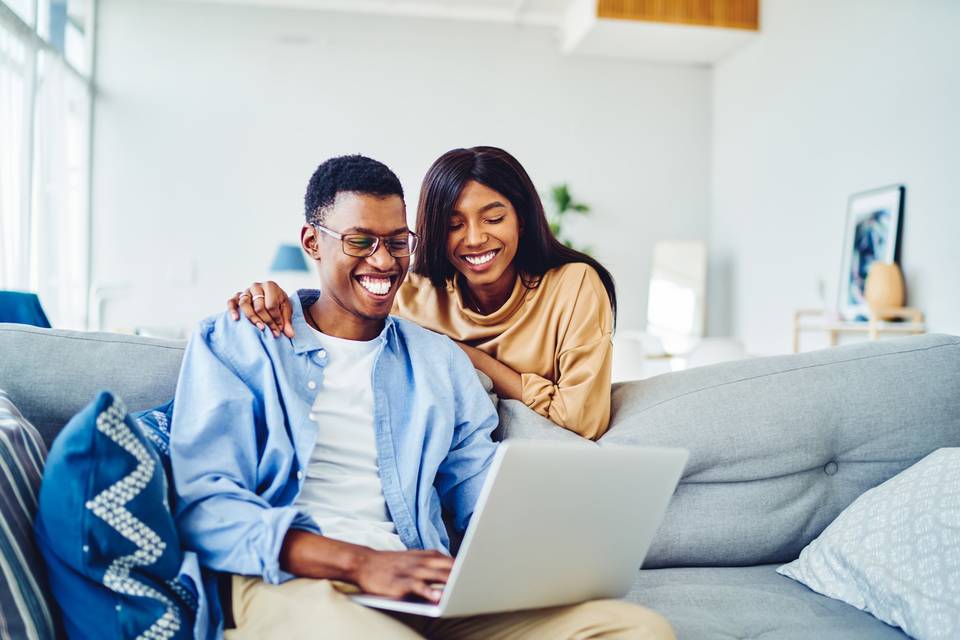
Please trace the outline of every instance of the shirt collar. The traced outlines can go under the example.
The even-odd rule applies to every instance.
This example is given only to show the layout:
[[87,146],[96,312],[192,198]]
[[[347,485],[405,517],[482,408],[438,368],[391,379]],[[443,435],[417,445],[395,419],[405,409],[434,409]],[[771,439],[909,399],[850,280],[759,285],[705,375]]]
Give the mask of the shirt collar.
[[[292,315],[291,321],[296,335],[291,340],[296,354],[301,354],[319,350],[323,348],[316,334],[316,330],[307,322],[301,300],[302,292],[298,291],[297,295],[290,296]],[[388,316],[385,320],[384,328],[376,340],[385,341],[391,346],[396,344],[397,334],[396,322],[392,316]],[[315,297],[310,300],[315,303]]]

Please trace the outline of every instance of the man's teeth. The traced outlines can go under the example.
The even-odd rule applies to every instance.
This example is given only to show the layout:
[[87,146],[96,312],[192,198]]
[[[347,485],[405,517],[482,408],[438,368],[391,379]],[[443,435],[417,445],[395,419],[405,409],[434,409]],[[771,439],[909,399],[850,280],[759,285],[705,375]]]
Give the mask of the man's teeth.
[[464,256],[464,259],[471,264],[476,265],[481,265],[486,263],[493,259],[496,254],[496,251],[491,251],[486,253],[478,255],[472,255]]
[[361,276],[359,279],[360,284],[367,290],[376,295],[385,295],[390,289],[391,283],[390,278],[384,278],[365,276]]

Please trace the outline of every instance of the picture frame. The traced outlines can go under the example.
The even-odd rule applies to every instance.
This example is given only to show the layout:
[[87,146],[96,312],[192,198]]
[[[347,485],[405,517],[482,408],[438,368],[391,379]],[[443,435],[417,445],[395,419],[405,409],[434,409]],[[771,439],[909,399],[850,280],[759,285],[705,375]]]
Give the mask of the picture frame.
[[854,321],[867,321],[869,313],[864,297],[865,281],[872,261],[899,262],[900,238],[905,198],[905,185],[896,184],[853,194],[849,198],[848,203],[837,310],[842,319]]

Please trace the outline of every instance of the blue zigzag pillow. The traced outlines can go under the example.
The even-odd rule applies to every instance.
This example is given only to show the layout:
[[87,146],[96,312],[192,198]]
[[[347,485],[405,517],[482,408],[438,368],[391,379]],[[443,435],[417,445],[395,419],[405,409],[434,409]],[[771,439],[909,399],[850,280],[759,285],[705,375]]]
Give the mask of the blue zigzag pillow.
[[127,415],[122,402],[105,391],[67,424],[54,442],[49,454],[40,491],[39,513],[35,526],[36,539],[47,565],[53,594],[61,609],[69,638],[111,638],[184,639],[192,637],[197,596],[177,577],[183,558],[168,501],[168,489],[162,462],[137,423]]

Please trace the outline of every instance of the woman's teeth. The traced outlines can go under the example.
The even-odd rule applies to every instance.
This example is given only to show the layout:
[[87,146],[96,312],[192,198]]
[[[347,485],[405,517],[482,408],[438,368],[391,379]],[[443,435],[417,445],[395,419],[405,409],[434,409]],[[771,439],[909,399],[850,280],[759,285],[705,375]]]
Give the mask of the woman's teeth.
[[496,254],[496,251],[491,251],[486,253],[478,255],[468,255],[464,256],[464,259],[471,264],[479,266],[487,263],[493,259]]
[[358,279],[361,285],[367,290],[376,295],[384,295],[390,290],[391,282],[390,278],[365,276],[360,276]]

